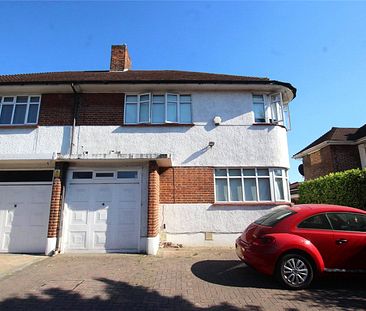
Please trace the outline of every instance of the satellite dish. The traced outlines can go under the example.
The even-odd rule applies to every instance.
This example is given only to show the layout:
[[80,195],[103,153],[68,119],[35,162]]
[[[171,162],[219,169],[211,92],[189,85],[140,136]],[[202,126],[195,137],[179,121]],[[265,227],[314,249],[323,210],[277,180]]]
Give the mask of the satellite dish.
[[304,169],[303,164],[300,164],[298,167],[298,171],[303,177],[304,175]]

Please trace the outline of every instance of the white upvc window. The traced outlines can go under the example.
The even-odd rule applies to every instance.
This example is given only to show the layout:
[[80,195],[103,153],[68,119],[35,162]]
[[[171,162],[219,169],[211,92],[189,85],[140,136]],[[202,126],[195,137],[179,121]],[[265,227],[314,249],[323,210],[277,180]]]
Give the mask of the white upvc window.
[[282,93],[274,93],[276,94],[264,95],[258,95],[253,94],[252,99],[253,99],[253,103],[254,123],[271,123],[283,125],[285,126],[287,130],[290,130],[291,125],[290,122],[290,117],[289,106],[283,102]]
[[265,110],[265,102],[264,95],[253,95],[253,105],[254,119],[256,123],[266,122]]
[[171,93],[159,94],[153,94],[148,93],[144,94],[140,94],[126,95],[125,104],[125,112],[124,123],[127,124],[147,123],[156,124],[172,123],[183,124],[188,124],[192,123],[191,95],[183,95]]
[[217,168],[214,173],[215,181],[215,194],[216,202],[257,202],[288,201],[289,196],[288,193],[289,190],[288,185],[287,173],[285,169],[279,168]]
[[41,96],[39,95],[34,95],[30,96],[26,95],[20,95],[18,96],[0,96],[0,125],[33,125],[38,123],[39,111]]
[[276,93],[278,94],[272,94],[270,95],[271,121],[277,123],[283,123],[283,110],[282,97],[281,93]]

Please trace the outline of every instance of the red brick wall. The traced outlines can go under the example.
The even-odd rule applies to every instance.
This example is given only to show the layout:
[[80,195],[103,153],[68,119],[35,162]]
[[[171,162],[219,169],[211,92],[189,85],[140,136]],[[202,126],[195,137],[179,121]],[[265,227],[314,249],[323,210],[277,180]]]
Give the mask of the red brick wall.
[[123,112],[124,94],[114,93],[100,93],[96,94],[81,94],[80,102],[79,115],[77,125],[122,125],[123,121]]
[[332,150],[334,157],[334,165],[335,171],[342,171],[355,168],[361,168],[361,165],[359,151],[357,146],[335,145],[332,146]]
[[160,203],[164,204],[173,203],[214,203],[214,184],[213,169],[210,167],[174,167],[170,168],[160,168]]
[[159,194],[160,190],[158,168],[156,161],[150,161],[149,166],[148,190],[148,220],[147,233],[148,237],[154,237],[158,235],[159,231]]
[[305,179],[307,180],[316,178],[322,176],[326,175],[333,172],[342,171],[349,169],[361,167],[358,149],[357,150],[357,146],[337,145],[328,145],[320,150],[308,155],[303,158],[304,170]]
[[39,120],[38,124],[42,126],[55,126],[72,125],[73,121],[74,99],[74,94],[43,94],[42,96],[39,116]]
[[[123,121],[124,93],[102,93],[94,94],[90,93],[88,94],[80,94],[79,115],[77,125],[122,125]],[[44,126],[55,126],[72,125],[73,121],[74,107],[74,94],[70,93],[71,94],[43,94],[40,110],[39,121],[39,125]]]

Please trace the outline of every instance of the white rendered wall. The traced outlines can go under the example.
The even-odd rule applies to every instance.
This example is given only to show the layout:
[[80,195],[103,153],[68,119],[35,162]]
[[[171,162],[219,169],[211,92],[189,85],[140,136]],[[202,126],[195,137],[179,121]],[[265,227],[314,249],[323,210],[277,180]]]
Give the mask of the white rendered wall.
[[[144,127],[124,126],[83,126],[77,127],[75,132],[76,152],[80,154],[88,151],[88,155],[108,153],[112,150],[125,154],[140,154],[163,153],[172,154],[172,161],[174,166],[272,166],[289,167],[286,129],[279,126],[267,125],[259,126],[254,125],[251,97],[250,93],[230,92],[202,92],[192,94],[192,110],[194,126],[148,126]],[[36,128],[14,128],[0,129],[0,158],[35,158],[56,153],[67,155],[69,151],[71,135],[71,126],[40,127]],[[222,125],[215,126],[212,120],[215,116],[222,117]],[[210,141],[216,142],[212,149],[206,147]]]
[[[183,246],[234,246],[235,240],[248,225],[273,209],[279,207],[267,206],[216,206],[209,204],[161,204],[160,215],[161,226],[163,234],[168,242],[183,244]],[[205,241],[205,232],[212,233],[212,241]]]

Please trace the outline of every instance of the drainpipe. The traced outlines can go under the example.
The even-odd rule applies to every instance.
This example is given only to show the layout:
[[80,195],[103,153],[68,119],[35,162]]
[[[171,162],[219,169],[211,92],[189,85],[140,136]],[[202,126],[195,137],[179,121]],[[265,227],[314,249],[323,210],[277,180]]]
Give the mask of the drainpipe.
[[75,142],[74,144],[75,138],[75,131],[76,123],[79,115],[80,97],[80,93],[75,89],[76,85],[73,83],[70,84],[74,94],[74,104],[73,117],[73,121],[71,133],[71,136],[69,157],[71,158],[72,155],[74,151]]

